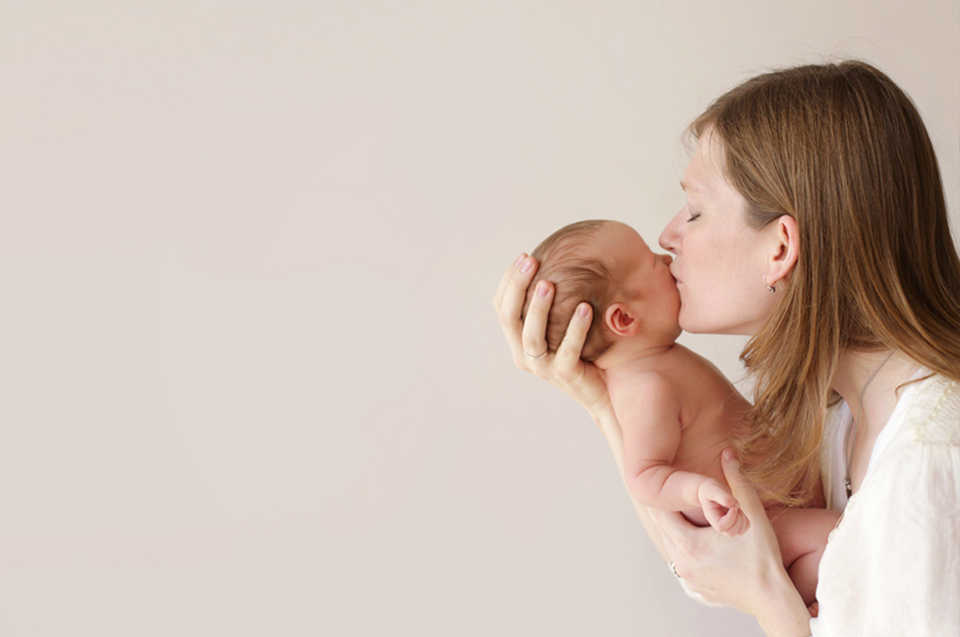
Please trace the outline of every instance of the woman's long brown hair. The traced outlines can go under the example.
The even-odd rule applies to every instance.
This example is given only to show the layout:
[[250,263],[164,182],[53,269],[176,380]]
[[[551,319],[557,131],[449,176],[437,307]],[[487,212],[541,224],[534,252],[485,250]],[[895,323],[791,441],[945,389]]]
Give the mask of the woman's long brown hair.
[[830,387],[843,350],[895,350],[935,372],[960,381],[960,261],[950,233],[942,184],[934,149],[917,109],[907,95],[881,71],[863,62],[850,61],[837,64],[802,66],[754,77],[718,99],[689,128],[697,139],[709,129],[722,148],[725,175],[748,202],[748,222],[759,229],[786,213],[796,219],[800,237],[800,256],[776,309],[746,346],[740,358],[757,382],[749,435],[739,444],[747,475],[761,487],[766,497],[795,507],[811,502],[818,479],[820,450],[826,411],[839,397]]

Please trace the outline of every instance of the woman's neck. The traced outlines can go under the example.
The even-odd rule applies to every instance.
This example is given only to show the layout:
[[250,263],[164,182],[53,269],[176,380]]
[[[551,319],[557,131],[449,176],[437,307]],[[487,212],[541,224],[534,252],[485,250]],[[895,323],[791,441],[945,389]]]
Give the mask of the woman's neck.
[[858,491],[866,475],[873,449],[879,435],[895,410],[899,397],[897,389],[914,375],[918,367],[914,362],[891,350],[876,352],[848,351],[842,353],[832,387],[845,399],[855,419],[855,424],[847,437],[843,452],[847,462],[848,493]]
[[[876,434],[881,430],[894,410],[899,396],[897,391],[898,387],[909,380],[916,372],[919,367],[916,363],[896,352],[885,362],[891,350],[867,352],[847,350],[841,356],[832,386],[846,402],[855,418],[859,410],[860,414],[858,425],[862,434]],[[861,408],[861,393],[863,402]]]

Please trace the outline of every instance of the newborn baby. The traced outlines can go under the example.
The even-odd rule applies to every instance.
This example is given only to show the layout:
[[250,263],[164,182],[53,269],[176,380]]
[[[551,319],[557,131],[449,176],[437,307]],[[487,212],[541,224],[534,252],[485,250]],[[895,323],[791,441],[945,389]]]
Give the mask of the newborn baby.
[[[682,331],[678,323],[680,296],[670,270],[671,256],[654,254],[635,230],[623,223],[611,221],[585,221],[566,226],[543,241],[532,254],[541,265],[528,290],[524,316],[540,279],[554,283],[555,293],[546,332],[549,351],[557,350],[577,305],[586,300],[593,308],[593,320],[580,356],[605,372],[609,394],[623,433],[625,483],[634,500],[658,509],[679,511],[696,526],[709,525],[724,535],[734,536],[746,531],[748,522],[726,484],[721,466],[721,453],[740,432],[748,403],[712,363],[675,342]],[[815,601],[818,564],[830,530],[835,526],[838,514],[821,509],[786,509],[771,515],[787,570],[808,606]]]

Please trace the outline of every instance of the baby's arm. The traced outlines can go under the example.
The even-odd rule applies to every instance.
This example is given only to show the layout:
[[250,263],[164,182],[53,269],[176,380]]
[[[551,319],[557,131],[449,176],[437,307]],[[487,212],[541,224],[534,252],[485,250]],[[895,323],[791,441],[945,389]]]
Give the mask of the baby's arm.
[[707,521],[718,531],[728,536],[738,535],[746,530],[745,517],[740,514],[737,502],[726,486],[714,479],[698,473],[677,470],[672,465],[681,441],[681,400],[678,391],[665,379],[652,375],[639,381],[629,394],[612,397],[623,430],[624,444],[624,478],[631,495],[640,502],[659,509],[680,511],[702,507]]

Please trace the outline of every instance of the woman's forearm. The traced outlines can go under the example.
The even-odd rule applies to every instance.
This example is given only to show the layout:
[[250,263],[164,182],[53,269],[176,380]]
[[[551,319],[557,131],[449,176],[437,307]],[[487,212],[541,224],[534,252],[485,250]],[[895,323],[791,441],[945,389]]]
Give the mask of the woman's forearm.
[[623,476],[624,459],[622,430],[611,402],[607,401],[604,405],[600,406],[590,411],[590,415],[601,431],[609,446],[616,462],[620,475]]
[[770,593],[765,601],[761,600],[752,613],[756,616],[761,627],[767,637],[807,637],[811,635],[810,620],[810,613],[789,577],[783,569],[775,569],[771,575],[769,585],[764,588]]

